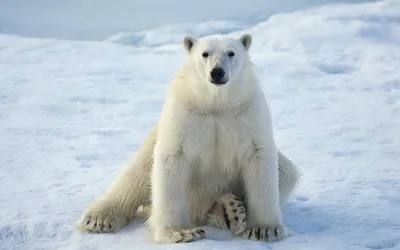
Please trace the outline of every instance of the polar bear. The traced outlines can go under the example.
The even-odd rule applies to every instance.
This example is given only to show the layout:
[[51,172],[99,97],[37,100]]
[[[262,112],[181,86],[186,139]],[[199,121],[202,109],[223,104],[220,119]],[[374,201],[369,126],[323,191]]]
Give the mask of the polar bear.
[[80,230],[91,232],[112,232],[117,231],[138,215],[138,207],[143,207],[147,219],[146,223],[153,240],[158,243],[177,243],[197,240],[205,236],[206,232],[202,227],[211,224],[221,228],[230,228],[234,234],[248,239],[266,241],[270,242],[280,240],[288,236],[287,230],[283,223],[281,209],[296,186],[300,175],[296,165],[278,150],[274,141],[271,116],[267,101],[255,75],[249,53],[252,42],[252,35],[246,34],[236,37],[217,34],[198,38],[188,36],[183,39],[183,44],[188,56],[178,73],[169,86],[166,99],[159,121],[144,140],[139,149],[109,189],[85,211],[77,225]]

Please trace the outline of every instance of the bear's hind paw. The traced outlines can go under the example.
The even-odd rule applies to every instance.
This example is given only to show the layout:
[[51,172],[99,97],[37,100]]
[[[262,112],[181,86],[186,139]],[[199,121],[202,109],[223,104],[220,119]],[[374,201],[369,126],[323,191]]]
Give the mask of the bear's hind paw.
[[227,227],[231,229],[233,234],[238,235],[244,233],[245,230],[247,225],[246,215],[246,211],[242,202],[235,195],[231,194],[228,194],[221,197],[222,203],[223,201],[225,211],[224,211],[226,218]]

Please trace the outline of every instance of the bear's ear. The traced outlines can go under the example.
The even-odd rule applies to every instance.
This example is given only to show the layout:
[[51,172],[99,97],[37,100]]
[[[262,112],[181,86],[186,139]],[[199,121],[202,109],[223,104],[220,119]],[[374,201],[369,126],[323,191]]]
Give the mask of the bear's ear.
[[244,46],[245,50],[249,50],[250,47],[252,43],[252,36],[249,34],[244,34],[242,35],[237,39],[241,42],[241,44]]
[[186,36],[183,40],[183,46],[187,52],[190,52],[193,46],[197,41],[197,39],[193,37],[189,36]]

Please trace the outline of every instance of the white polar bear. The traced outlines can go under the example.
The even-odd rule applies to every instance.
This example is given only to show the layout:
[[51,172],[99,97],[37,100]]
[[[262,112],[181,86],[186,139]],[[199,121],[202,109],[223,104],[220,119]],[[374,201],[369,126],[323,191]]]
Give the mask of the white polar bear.
[[167,97],[159,122],[151,131],[125,169],[107,191],[87,209],[76,225],[83,231],[96,232],[117,231],[137,215],[140,205],[147,209],[147,225],[155,242],[164,243],[190,242],[203,237],[205,233],[201,226],[211,224],[221,228],[230,228],[236,234],[248,239],[267,241],[277,241],[287,236],[287,230],[283,223],[281,209],[298,182],[299,174],[296,166],[277,149],[274,141],[270,111],[261,87],[253,71],[253,67],[248,54],[252,39],[251,35],[246,34],[236,38],[225,35],[212,35],[198,39],[191,37],[184,37],[183,45],[188,54],[187,60],[169,87]]

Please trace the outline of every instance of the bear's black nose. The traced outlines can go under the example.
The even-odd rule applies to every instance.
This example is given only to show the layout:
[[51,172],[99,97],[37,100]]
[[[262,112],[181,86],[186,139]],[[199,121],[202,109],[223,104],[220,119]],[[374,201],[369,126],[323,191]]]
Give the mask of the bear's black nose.
[[225,75],[225,73],[223,69],[221,68],[213,68],[210,73],[213,83],[219,84],[223,84],[222,80]]

